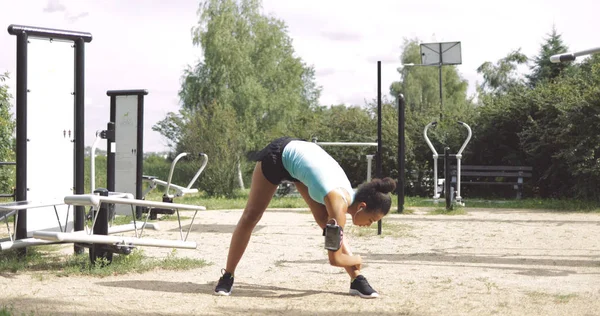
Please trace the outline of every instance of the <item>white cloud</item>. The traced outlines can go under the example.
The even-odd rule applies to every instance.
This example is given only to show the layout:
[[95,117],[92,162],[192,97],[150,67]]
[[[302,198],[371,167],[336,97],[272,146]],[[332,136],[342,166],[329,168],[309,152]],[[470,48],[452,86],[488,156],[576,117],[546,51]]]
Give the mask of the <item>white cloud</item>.
[[[389,85],[398,79],[399,56],[404,38],[418,38],[424,42],[447,41],[461,41],[463,65],[458,66],[459,73],[470,82],[469,91],[473,93],[475,81],[481,79],[475,69],[484,61],[495,61],[520,46],[523,53],[532,56],[538,53],[539,46],[554,23],[566,42],[574,51],[599,45],[587,35],[600,25],[596,15],[600,5],[592,0],[572,0],[567,6],[560,0],[506,0],[502,2],[459,0],[452,1],[430,0],[411,2],[388,0],[355,1],[351,0],[263,0],[264,11],[285,21],[298,56],[315,67],[317,84],[323,86],[322,104],[352,103],[359,104],[377,97],[377,61],[382,60],[382,94],[389,97]],[[109,99],[105,91],[120,89],[147,89],[145,119],[145,151],[163,150],[165,142],[151,127],[169,112],[178,110],[177,94],[183,69],[198,60],[200,49],[192,45],[190,30],[197,22],[198,0],[157,0],[152,2],[137,0],[64,0],[60,1],[30,0],[26,1],[0,1],[0,22],[11,23],[90,32],[94,38],[86,47],[86,143],[91,146],[96,129],[105,128],[108,115]],[[7,70],[13,74],[8,82],[14,92],[15,52],[15,38],[6,33],[0,35],[0,71]]]

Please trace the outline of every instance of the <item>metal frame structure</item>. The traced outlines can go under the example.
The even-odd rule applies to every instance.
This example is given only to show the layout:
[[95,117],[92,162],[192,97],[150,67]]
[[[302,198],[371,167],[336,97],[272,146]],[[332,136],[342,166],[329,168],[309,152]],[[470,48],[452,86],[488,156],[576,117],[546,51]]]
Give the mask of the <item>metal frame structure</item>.
[[[456,154],[448,154],[444,156],[455,157],[457,160],[457,195],[455,198],[456,202],[461,205],[464,205],[461,195],[461,189],[460,185],[461,173],[460,169],[462,156],[462,153],[470,140],[472,135],[472,131],[469,125],[463,122],[459,121],[457,123],[462,126],[466,128],[468,133],[467,137],[463,143],[461,147]],[[440,196],[439,192],[441,191],[439,187],[438,178],[438,160],[440,156],[431,142],[427,134],[428,129],[433,126],[433,127],[437,126],[437,121],[433,121],[425,126],[423,134],[427,144],[429,146],[433,153],[434,171],[433,169],[434,183],[434,193],[433,198],[435,202]],[[448,182],[451,180],[445,176],[444,182]],[[446,190],[445,195],[447,196],[452,194]],[[445,174],[449,174],[446,171]]]
[[[201,166],[186,187],[180,186],[172,183],[172,177],[175,167],[176,163],[182,158],[190,154],[186,152],[183,152],[176,156],[176,157],[171,164],[169,175],[167,181],[161,180],[155,177],[149,176],[143,176],[143,180],[149,184],[148,188],[143,192],[142,197],[143,198],[151,191],[160,186],[165,187],[164,196],[171,199],[184,196],[185,194],[189,194],[198,193],[198,190],[191,188],[205,168],[207,164],[208,160],[208,156],[204,153],[200,153],[199,156],[203,158]],[[170,194],[171,189],[175,191],[175,194]]]
[[[126,192],[134,194],[136,199],[142,199],[143,195],[142,190],[143,160],[144,96],[148,95],[148,91],[144,89],[134,89],[130,90],[110,90],[106,93],[110,98],[110,122],[114,123],[112,133],[113,139],[107,139],[107,189],[111,192]],[[125,214],[128,212],[124,208],[116,206],[114,211],[118,214]],[[141,218],[142,211],[141,207],[137,207],[135,214],[137,218]],[[133,178],[128,170],[133,164],[135,167]],[[127,129],[128,125],[134,125],[135,133]],[[129,112],[133,109],[133,113]]]
[[[84,122],[85,118],[84,111],[85,89],[85,43],[91,42],[93,36],[89,33],[11,24],[8,28],[8,34],[16,36],[16,57],[17,61],[16,80],[16,175],[15,201],[27,201],[28,184],[27,179],[27,153],[28,141],[27,126],[28,104],[28,48],[29,38],[39,38],[72,42],[74,49],[74,123],[74,185],[74,194],[84,194]],[[26,239],[28,235],[27,222],[27,209],[19,209],[19,216],[16,226],[16,239]],[[85,217],[83,207],[76,207],[74,217],[74,230],[83,230]],[[81,253],[83,249],[75,245],[75,253]]]
[[[181,239],[176,241],[142,238],[143,230],[147,223],[148,217],[147,215],[138,236],[137,225],[134,217],[135,237],[119,236],[110,236],[103,234],[92,233],[94,229],[97,219],[101,212],[95,212],[95,215],[92,226],[92,230],[88,234],[61,232],[52,232],[40,231],[34,232],[34,238],[57,242],[80,242],[96,244],[105,244],[115,246],[123,246],[127,247],[138,246],[169,247],[189,249],[194,249],[197,247],[196,242],[190,242],[186,240],[189,235],[198,211],[207,210],[204,206],[148,201],[135,199],[132,194],[116,193],[108,196],[104,196],[95,194],[87,194],[67,196],[63,199],[65,204],[76,206],[90,206],[98,211],[103,204],[117,204],[131,206],[133,216],[135,213],[135,207],[139,206],[151,208],[170,208],[176,211],[178,220],[180,235]],[[185,237],[184,238],[181,220],[179,214],[179,210],[191,210],[195,212]]]
[[[14,234],[10,232],[10,227],[6,221],[9,232],[9,240],[0,242],[0,250],[19,249],[21,254],[25,254],[27,247],[51,243],[73,242],[76,253],[82,253],[85,246],[90,248],[90,257],[94,263],[97,254],[104,258],[108,255],[111,261],[113,252],[127,254],[131,247],[138,245],[143,246],[170,247],[192,249],[196,248],[196,243],[186,241],[198,211],[207,209],[203,206],[147,201],[135,198],[131,193],[110,192],[106,189],[94,190],[92,194],[84,194],[84,158],[85,154],[84,139],[84,44],[92,40],[91,34],[87,33],[17,25],[9,25],[8,33],[17,37],[17,75],[16,112],[17,124],[16,179],[15,202],[0,203],[0,212],[5,220],[9,216],[15,216]],[[52,198],[45,201],[28,201],[27,165],[28,143],[27,123],[28,105],[28,45],[31,38],[42,39],[50,44],[54,41],[71,43],[74,51],[73,91],[68,95],[73,96],[73,133],[69,132],[73,137],[64,140],[74,143],[72,152],[73,169],[65,172],[67,179],[73,178],[73,189],[69,190],[73,195]],[[141,239],[144,228],[153,225],[144,221],[139,234],[134,207],[174,209],[178,218],[181,241]],[[60,231],[54,231],[46,229],[30,229],[33,237],[28,238],[27,216],[28,210],[48,208],[54,207]],[[134,217],[133,225],[121,225],[117,227],[108,227],[108,216],[108,205],[130,205]],[[74,216],[74,227],[62,226],[57,207],[67,207],[67,223],[71,205],[75,209]],[[184,238],[179,213],[179,209],[196,211]],[[89,231],[85,225],[85,206],[90,206],[94,211],[93,222]],[[140,96],[147,92],[126,90],[109,93],[113,98],[131,92]],[[135,229],[135,237],[115,236],[107,234],[123,232]],[[137,162],[144,158],[139,137],[134,150],[138,151]],[[143,118],[143,107],[138,107],[137,118]],[[136,172],[141,190],[141,168]],[[136,125],[139,129],[143,128],[140,123]],[[46,126],[35,126],[42,129]],[[50,125],[55,122],[48,120]],[[92,188],[96,185],[93,181]]]

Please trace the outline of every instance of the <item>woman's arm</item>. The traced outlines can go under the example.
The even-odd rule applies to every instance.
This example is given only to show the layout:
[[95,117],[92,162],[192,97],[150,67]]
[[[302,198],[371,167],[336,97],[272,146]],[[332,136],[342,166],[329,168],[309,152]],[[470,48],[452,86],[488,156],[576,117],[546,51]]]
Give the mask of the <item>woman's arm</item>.
[[[328,193],[324,200],[328,215],[328,220],[334,219],[342,229],[345,228],[347,208],[346,200],[349,198],[344,199],[339,191],[335,190],[329,193]],[[331,265],[341,267],[348,267],[359,266],[362,261],[360,256],[355,256],[351,255],[350,249],[345,249],[349,254],[344,253],[345,243],[343,240],[343,232],[342,235],[342,246],[336,251],[329,250],[328,253],[329,261]]]
[[[315,220],[321,229],[325,228],[328,219],[327,208],[322,204],[318,203],[311,198],[308,192],[308,188],[304,184],[300,183],[296,183],[296,187],[298,191],[309,206]],[[346,267],[345,268],[349,275],[354,278],[360,274],[360,270],[361,266],[359,264],[358,266]],[[344,238],[342,246],[342,252],[346,254],[351,256],[353,255],[348,243],[348,238]]]

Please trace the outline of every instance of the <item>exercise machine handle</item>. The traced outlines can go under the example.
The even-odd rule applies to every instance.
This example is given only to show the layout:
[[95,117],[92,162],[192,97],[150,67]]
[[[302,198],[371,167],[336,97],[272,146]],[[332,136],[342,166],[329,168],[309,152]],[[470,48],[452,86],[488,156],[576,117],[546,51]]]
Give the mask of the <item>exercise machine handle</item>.
[[200,153],[199,156],[203,158],[203,161],[201,166],[193,178],[189,183],[187,187],[187,189],[190,189],[193,184],[197,179],[203,171],[206,166],[208,161],[208,157],[207,154],[203,153]]
[[[176,156],[176,157],[172,162],[169,174],[165,191],[165,195],[169,197],[169,192],[172,182],[172,178],[175,167],[175,166],[180,159],[190,154],[186,152],[183,152]],[[207,154],[203,153],[200,153],[199,156],[203,158],[203,162],[202,162],[201,166],[193,178],[189,183],[186,189],[190,189],[192,185],[193,185],[205,168],[208,162],[208,158]]]
[[426,126],[423,133],[424,133],[424,137],[426,141],[426,142],[430,148],[432,150],[434,159],[437,159],[438,155],[439,156],[437,152],[429,139],[427,133],[428,130],[430,126],[436,127],[437,125],[437,121],[433,121],[426,125]]
[[103,133],[105,136],[106,131],[101,130],[97,130],[99,131],[96,131],[96,137],[94,142],[91,148],[90,155],[90,164],[91,168],[90,172],[91,191],[89,192],[94,192],[95,190],[95,163],[96,151],[98,144],[99,141],[104,138]]
[[170,170],[165,191],[165,195],[169,196],[169,191],[171,184],[171,182],[175,166],[180,159],[188,155],[188,153],[187,152],[183,152],[179,154],[178,154],[171,164]]
[[468,131],[468,135],[466,139],[460,149],[457,153],[456,156],[460,158],[462,155],[463,150],[465,149],[467,145],[470,140],[472,135],[472,131],[469,125],[463,122],[460,121],[456,122],[460,125],[464,126],[467,130]]

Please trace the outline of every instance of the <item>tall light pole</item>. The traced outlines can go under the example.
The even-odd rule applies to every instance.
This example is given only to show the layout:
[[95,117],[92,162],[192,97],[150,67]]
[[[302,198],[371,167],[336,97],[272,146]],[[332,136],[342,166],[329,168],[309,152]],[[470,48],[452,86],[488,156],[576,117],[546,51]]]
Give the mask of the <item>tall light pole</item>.
[[558,63],[563,62],[574,61],[577,57],[594,54],[599,53],[600,53],[600,47],[596,47],[596,48],[589,49],[575,52],[559,54],[554,55],[550,57],[550,61],[553,63]]

